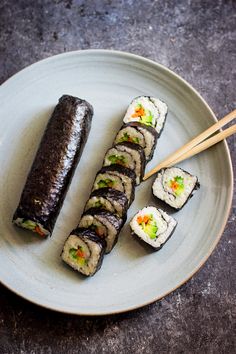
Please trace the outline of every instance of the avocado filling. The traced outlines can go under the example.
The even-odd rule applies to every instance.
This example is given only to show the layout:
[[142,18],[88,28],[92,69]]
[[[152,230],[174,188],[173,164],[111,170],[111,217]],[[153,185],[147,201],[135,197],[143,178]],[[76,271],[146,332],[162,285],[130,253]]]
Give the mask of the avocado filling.
[[108,158],[108,159],[111,163],[112,164],[119,164],[123,166],[127,165],[126,164],[126,160],[124,156],[122,155],[110,155]]
[[143,231],[152,239],[154,239],[157,237],[157,233],[158,229],[156,221],[153,219],[153,215],[151,213],[150,215],[138,216],[137,220],[138,224],[142,227]]
[[171,188],[173,192],[176,196],[180,196],[184,190],[184,178],[180,176],[177,176],[175,177],[168,182],[170,183],[168,183],[170,188]]
[[115,183],[112,179],[106,178],[108,179],[102,179],[97,183],[99,188],[112,187],[113,187]]
[[149,126],[153,126],[153,115],[151,111],[149,110],[145,110],[141,103],[137,104],[136,109],[135,107],[135,111],[132,115],[132,118],[141,118],[140,121],[142,123]]
[[83,266],[88,264],[88,259],[86,259],[86,257],[85,253],[83,249],[83,247],[79,246],[78,249],[72,248],[69,250],[69,254],[72,260],[76,261],[80,266]]

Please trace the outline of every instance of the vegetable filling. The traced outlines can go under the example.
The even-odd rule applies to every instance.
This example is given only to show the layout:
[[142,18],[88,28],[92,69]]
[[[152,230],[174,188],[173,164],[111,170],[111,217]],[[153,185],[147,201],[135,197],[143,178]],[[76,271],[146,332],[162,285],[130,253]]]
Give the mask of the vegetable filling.
[[102,179],[97,183],[99,188],[112,187],[113,187],[115,183],[116,182],[111,179],[107,178],[108,179]]
[[125,141],[134,143],[139,144],[140,140],[138,137],[131,137],[126,131],[123,136],[119,139],[119,142],[125,142]]
[[141,216],[141,215],[137,217],[137,222],[141,227],[146,234],[152,239],[154,239],[157,237],[157,233],[158,229],[156,221],[154,219],[152,214],[148,215]]
[[83,266],[88,264],[88,259],[86,257],[85,253],[83,249],[83,247],[79,246],[78,249],[72,248],[69,250],[69,254],[72,260],[76,261],[80,266]]
[[124,166],[126,166],[127,163],[125,157],[122,155],[110,155],[108,158],[108,159],[111,163],[112,164],[118,164]]
[[176,196],[180,196],[184,190],[184,178],[180,176],[177,176],[172,179],[168,181],[170,182],[168,183],[170,188],[171,188],[173,192]]
[[131,117],[134,118],[141,118],[140,121],[142,123],[151,126],[153,125],[153,115],[151,111],[149,110],[145,110],[142,104],[138,103],[135,109],[135,111],[132,115]]
[[35,222],[31,220],[25,219],[24,218],[21,224],[21,226],[34,232],[38,234],[43,237],[47,236],[46,235],[46,234],[40,226],[40,225]]

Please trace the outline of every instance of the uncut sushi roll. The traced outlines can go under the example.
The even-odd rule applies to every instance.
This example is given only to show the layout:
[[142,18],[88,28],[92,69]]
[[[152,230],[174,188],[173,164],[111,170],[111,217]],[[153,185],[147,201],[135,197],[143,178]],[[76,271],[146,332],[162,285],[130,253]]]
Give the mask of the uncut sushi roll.
[[121,127],[121,128],[116,137],[114,143],[115,144],[123,142],[129,142],[137,144],[143,148],[146,159],[147,162],[151,160],[157,143],[158,134],[155,128],[152,127],[139,122],[133,122],[125,124]]
[[128,200],[130,206],[134,199],[135,187],[135,180],[136,176],[133,170],[117,164],[104,167],[97,173],[93,186],[93,191],[95,190],[109,187],[125,193]]
[[170,168],[165,168],[159,171],[155,180],[152,187],[153,191],[153,195],[157,198],[163,201],[167,204],[173,208],[178,210],[182,208],[193,195],[196,190],[200,188],[200,184],[197,177],[180,168],[176,167],[168,167]]
[[64,245],[61,256],[63,261],[74,269],[86,276],[92,276],[98,271],[101,266],[103,259],[105,251],[106,246],[106,242],[101,238],[97,236],[95,232],[89,229],[79,229],[79,228],[71,232]]
[[139,122],[151,127],[155,128],[159,137],[163,129],[165,123],[168,110],[167,106],[164,102],[157,98],[146,96],[139,96],[134,99],[129,106],[125,115],[124,120],[123,118],[124,123]]
[[156,208],[152,206],[148,206],[139,211],[132,219],[130,223],[131,230],[133,235],[137,236],[139,240],[140,240],[151,246],[155,250],[159,250],[167,241],[173,233],[177,225],[177,221],[172,217],[162,210]]
[[128,208],[128,201],[127,197],[124,192],[122,192],[112,188],[102,188],[100,189],[94,190],[91,194],[85,206],[85,211],[86,211],[91,208],[97,208],[106,210],[118,216],[123,219],[124,223],[126,219],[126,215]]
[[44,237],[52,233],[56,220],[61,208],[69,185],[77,165],[79,161],[90,130],[93,113],[93,108],[88,102],[79,98],[67,95],[63,95],[56,106],[49,120],[27,179],[16,211],[13,217],[13,223],[20,227],[33,231]]
[[119,143],[115,145],[107,151],[104,159],[103,166],[109,166],[114,164],[123,166],[128,168],[134,171],[136,176],[135,181],[137,185],[141,183],[144,174],[145,166],[146,161],[143,149],[139,145],[129,142],[122,142],[124,143]]
[[118,235],[123,225],[123,220],[112,213],[105,210],[102,210],[98,208],[93,208],[88,210],[83,214],[78,227],[81,228],[89,228],[93,230],[100,237],[106,241],[106,253],[110,252],[116,243],[118,238]]

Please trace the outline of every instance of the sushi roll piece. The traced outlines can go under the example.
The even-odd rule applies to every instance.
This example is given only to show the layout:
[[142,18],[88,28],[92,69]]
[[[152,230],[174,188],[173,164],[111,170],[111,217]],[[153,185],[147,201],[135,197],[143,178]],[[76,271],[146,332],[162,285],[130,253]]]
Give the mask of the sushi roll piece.
[[93,108],[88,102],[79,98],[67,95],[63,95],[56,106],[48,123],[40,144],[35,158],[28,176],[16,211],[13,217],[13,223],[20,227],[27,229],[39,234],[42,238],[52,233],[56,220],[61,208],[69,185],[77,165],[79,161],[90,130],[93,113]]
[[165,168],[159,171],[155,180],[152,187],[153,191],[153,195],[157,198],[163,201],[167,204],[173,208],[178,210],[182,208],[197,189],[201,187],[197,177],[180,168],[176,167],[168,167],[170,168]]
[[158,134],[156,130],[156,129],[151,126],[148,126],[142,123],[136,122],[132,122],[134,123],[130,123],[124,124],[118,133],[116,137],[114,142],[115,144],[123,142],[131,142],[137,144],[143,148],[147,162],[151,160],[157,143]]
[[128,168],[134,171],[136,175],[136,185],[139,185],[141,182],[144,174],[145,166],[146,161],[143,149],[139,145],[129,142],[122,142],[124,143],[119,143],[115,145],[107,151],[104,159],[103,166],[109,166],[114,164],[123,166]]
[[124,192],[122,192],[112,188],[103,188],[95,190],[91,193],[90,197],[85,206],[85,211],[86,211],[91,208],[97,208],[106,210],[114,214],[115,214],[121,218],[125,221],[126,219],[126,215],[128,207],[128,201],[127,197]]
[[168,110],[167,106],[164,102],[157,98],[146,96],[139,96],[134,99],[129,106],[125,115],[124,120],[123,118],[124,123],[135,122],[139,122],[144,124],[155,128],[159,137],[163,129],[165,123]]
[[86,276],[91,276],[95,274],[100,268],[102,263],[105,251],[106,246],[106,242],[101,238],[97,236],[95,232],[89,229],[79,229],[79,228],[71,232],[64,245],[61,256],[63,261],[75,270]]
[[156,208],[152,206],[147,206],[138,212],[133,218],[130,223],[131,231],[132,229],[132,234],[136,236],[141,240],[152,247],[155,250],[159,250],[163,246],[173,233],[177,225],[177,221],[172,217],[162,210]]
[[128,200],[130,206],[134,199],[135,187],[135,179],[136,177],[134,171],[130,169],[120,165],[116,164],[104,167],[98,172],[98,173],[95,179],[93,187],[93,191],[99,189],[109,187],[125,193]]
[[106,253],[110,252],[116,243],[118,238],[118,235],[123,225],[123,220],[112,213],[105,210],[102,210],[98,208],[93,208],[88,210],[83,214],[78,227],[81,228],[89,228],[94,231],[98,236],[106,241]]

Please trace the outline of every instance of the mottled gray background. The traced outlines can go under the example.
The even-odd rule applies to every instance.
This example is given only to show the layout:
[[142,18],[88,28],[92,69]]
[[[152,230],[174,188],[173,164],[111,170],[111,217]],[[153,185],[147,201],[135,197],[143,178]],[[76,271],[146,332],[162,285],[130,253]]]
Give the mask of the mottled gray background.
[[[236,73],[236,2],[228,0],[176,1],[172,0],[146,1],[136,0],[118,1],[36,0],[32,1],[0,0],[0,84],[21,69],[38,60],[61,52],[79,49],[96,48],[118,49],[142,55],[165,65],[179,74],[193,85],[202,95],[210,105],[217,116],[221,117],[236,107],[235,95]],[[224,353],[231,354],[236,352],[236,301],[235,297],[236,285],[236,246],[235,231],[236,199],[234,198],[232,211],[222,238],[217,248],[205,265],[189,282],[161,301],[131,313],[97,318],[77,317],[51,312],[28,303],[0,286],[0,353],[166,353]],[[235,137],[230,137],[229,143],[235,171],[236,164]]]

